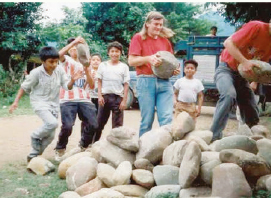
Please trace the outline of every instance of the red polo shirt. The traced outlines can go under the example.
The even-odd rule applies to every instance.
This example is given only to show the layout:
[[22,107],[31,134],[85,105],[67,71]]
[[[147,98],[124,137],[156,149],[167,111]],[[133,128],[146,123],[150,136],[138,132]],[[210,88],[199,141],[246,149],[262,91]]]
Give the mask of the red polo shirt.
[[[243,26],[243,27],[231,36],[233,42],[247,60],[255,59],[263,61],[268,62],[271,56],[271,36],[269,32],[269,25],[268,23],[264,23],[260,21],[251,21]],[[239,64],[239,62],[230,55],[227,49],[224,49],[221,55],[221,61],[224,62],[228,63],[228,64],[233,70],[237,71],[237,68]]]
[[[138,33],[133,36],[133,37],[130,43],[129,51],[129,55],[140,56],[149,56],[154,54],[158,52],[159,51],[168,51],[172,53],[173,53],[172,45],[171,44],[168,39],[158,36],[157,40],[153,38],[148,36],[144,41],[141,36],[139,33]],[[151,67],[152,66],[148,63],[141,66],[136,66],[136,71],[137,75],[143,74],[148,75],[154,74],[153,73]]]

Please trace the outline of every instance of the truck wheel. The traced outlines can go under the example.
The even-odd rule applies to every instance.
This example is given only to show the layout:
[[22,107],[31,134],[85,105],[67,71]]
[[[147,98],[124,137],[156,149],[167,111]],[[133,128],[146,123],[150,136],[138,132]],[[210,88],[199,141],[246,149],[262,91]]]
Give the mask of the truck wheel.
[[132,106],[135,100],[134,94],[131,88],[129,88],[127,96],[127,104],[126,102],[127,109],[130,109]]

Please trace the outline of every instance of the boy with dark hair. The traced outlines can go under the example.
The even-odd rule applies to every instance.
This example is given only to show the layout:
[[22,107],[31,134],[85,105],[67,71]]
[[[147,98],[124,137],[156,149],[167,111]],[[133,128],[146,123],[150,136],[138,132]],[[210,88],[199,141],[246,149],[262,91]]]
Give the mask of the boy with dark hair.
[[210,34],[205,35],[207,36],[216,36],[217,32],[217,27],[216,26],[212,26],[210,29]]
[[[89,93],[83,88],[86,82],[89,84],[90,88],[93,88],[94,84],[87,67],[85,67],[79,62],[78,57],[77,50],[76,46],[80,43],[85,43],[85,41],[81,36],[76,38],[69,38],[66,46],[59,51],[59,53],[61,64],[69,78],[76,71],[84,71],[85,76],[83,76],[79,79],[74,82],[74,86],[72,90],[68,91],[61,89],[60,92],[60,101],[61,119],[62,123],[61,130],[58,137],[58,141],[55,150],[56,150],[55,157],[55,161],[61,161],[62,157],[65,153],[67,144],[68,144],[68,139],[72,132],[73,127],[77,114],[81,121],[81,139],[79,143],[80,150],[83,151],[92,143],[93,136],[98,126],[96,116],[96,109],[93,103],[91,102]],[[66,55],[67,51],[70,56]]]
[[42,61],[42,65],[32,70],[23,83],[22,83],[17,95],[13,103],[9,108],[9,112],[12,113],[18,106],[19,101],[25,92],[30,94],[31,105],[35,112],[43,121],[43,125],[39,128],[34,131],[31,136],[31,142],[32,150],[27,157],[28,162],[33,158],[39,155],[41,155],[46,148],[52,141],[54,139],[55,131],[58,125],[58,120],[57,120],[59,109],[59,92],[60,86],[68,90],[72,89],[73,84],[77,79],[81,77],[82,72],[77,72],[72,75],[70,81],[69,80],[62,67],[58,66],[59,55],[56,49],[52,47],[43,47],[40,51],[39,55]]
[[110,115],[110,111],[112,111],[112,128],[119,127],[123,125],[123,110],[126,109],[127,95],[128,94],[130,75],[128,66],[124,63],[120,62],[120,58],[122,53],[122,45],[118,42],[114,41],[108,45],[107,50],[110,60],[102,62],[99,66],[97,73],[98,83],[98,99],[99,105],[97,118],[99,127],[95,136],[95,141],[98,141],[100,139],[102,131],[104,127],[107,122]]
[[[194,60],[189,60],[184,62],[184,70],[185,76],[177,80],[174,84],[174,93],[175,115],[175,119],[182,111],[186,111],[191,117],[195,119],[199,116],[201,112],[201,108],[203,103],[203,99],[204,95],[202,91],[204,90],[204,89],[203,85],[200,80],[196,79],[193,77],[196,72],[198,65],[198,63]],[[198,103],[198,107],[196,109],[196,103]]]

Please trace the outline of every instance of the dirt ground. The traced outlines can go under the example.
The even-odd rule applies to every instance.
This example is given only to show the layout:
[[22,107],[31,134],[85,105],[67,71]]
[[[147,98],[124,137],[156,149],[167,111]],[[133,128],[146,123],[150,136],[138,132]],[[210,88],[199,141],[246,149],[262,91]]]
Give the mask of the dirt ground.
[[[35,115],[30,116],[28,115],[23,115],[21,116],[17,116],[2,118],[0,118],[0,168],[5,164],[17,162],[22,162],[26,161],[26,157],[30,150],[30,136],[33,130],[34,130],[42,124],[42,121]],[[196,128],[199,129],[208,130],[211,126],[214,109],[214,107],[202,107],[202,114],[197,120]],[[126,110],[124,118],[124,126],[128,126],[134,128],[138,130],[140,121],[140,110]],[[77,119],[71,136],[68,143],[67,150],[71,149],[78,145],[78,143],[80,136],[80,123],[79,119]],[[54,148],[56,144],[59,131],[61,123],[59,118],[59,126],[56,132],[54,141],[48,147],[42,155],[49,160],[54,158]],[[235,120],[229,120],[226,128],[224,132],[229,132],[236,131],[239,123]],[[106,137],[112,126],[111,123],[111,117],[103,132],[102,138]],[[153,128],[157,128],[159,125],[156,118],[154,123]]]

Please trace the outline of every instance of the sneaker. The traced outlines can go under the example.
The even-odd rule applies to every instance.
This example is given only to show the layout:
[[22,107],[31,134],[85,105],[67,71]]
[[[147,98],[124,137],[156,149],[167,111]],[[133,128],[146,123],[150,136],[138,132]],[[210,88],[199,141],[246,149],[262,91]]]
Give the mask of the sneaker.
[[65,153],[65,149],[55,149],[55,160],[59,162],[60,160],[61,162],[62,157]]

